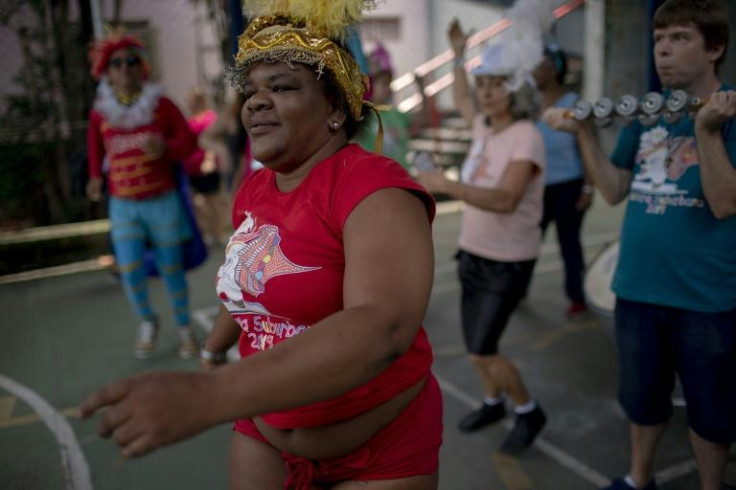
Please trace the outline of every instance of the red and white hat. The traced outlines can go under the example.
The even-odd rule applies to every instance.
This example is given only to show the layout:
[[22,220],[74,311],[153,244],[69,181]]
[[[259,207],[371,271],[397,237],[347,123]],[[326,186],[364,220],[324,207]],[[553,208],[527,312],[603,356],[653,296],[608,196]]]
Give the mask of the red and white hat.
[[145,45],[141,40],[134,36],[124,33],[121,29],[111,33],[103,39],[96,41],[90,49],[91,73],[94,78],[99,80],[106,72],[110,59],[113,53],[121,49],[132,48],[139,50],[143,71],[143,76],[146,80],[150,73],[150,66],[144,58],[142,54],[145,49]]

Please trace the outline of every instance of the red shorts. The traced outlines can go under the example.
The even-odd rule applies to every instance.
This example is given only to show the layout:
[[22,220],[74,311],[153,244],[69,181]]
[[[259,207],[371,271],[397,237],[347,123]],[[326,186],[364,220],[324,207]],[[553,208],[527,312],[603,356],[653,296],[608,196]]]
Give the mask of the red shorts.
[[[442,401],[441,392],[434,376],[430,374],[423,389],[403,412],[387,426],[383,428],[372,437],[360,448],[354,452],[338,458],[318,460],[312,460],[284,452],[280,452],[287,466],[288,476],[283,488],[300,490],[309,489],[312,485],[321,483],[332,484],[343,481],[356,480],[388,480],[435,473],[439,465],[439,451],[442,441]],[[236,422],[233,430],[268,444],[251,419],[245,419]]]

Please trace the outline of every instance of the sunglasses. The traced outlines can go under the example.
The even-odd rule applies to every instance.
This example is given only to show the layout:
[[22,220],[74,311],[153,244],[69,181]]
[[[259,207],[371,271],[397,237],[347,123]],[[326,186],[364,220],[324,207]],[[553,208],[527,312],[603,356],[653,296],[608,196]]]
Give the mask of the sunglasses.
[[109,65],[118,69],[122,67],[124,63],[129,68],[133,68],[141,64],[141,60],[139,56],[132,55],[125,58],[118,58],[109,60]]

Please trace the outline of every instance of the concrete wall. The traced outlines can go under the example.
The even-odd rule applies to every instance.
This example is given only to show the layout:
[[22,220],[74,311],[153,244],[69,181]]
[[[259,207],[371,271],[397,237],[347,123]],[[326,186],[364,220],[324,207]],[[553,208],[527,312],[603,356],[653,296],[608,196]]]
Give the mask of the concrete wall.
[[721,77],[724,82],[731,84],[736,84],[736,1],[730,0],[726,2],[729,13],[730,28],[730,41],[726,61],[723,66]]
[[[432,2],[431,21],[430,25],[432,56],[449,49],[449,43],[447,39],[447,29],[453,18],[457,18],[466,32],[471,30],[480,31],[503,19],[505,9],[493,7],[482,1],[460,0],[435,0]],[[562,49],[578,55],[582,54],[582,47],[584,36],[583,7],[572,12],[555,24],[552,34],[546,37],[557,42]],[[445,110],[453,108],[451,90],[447,89],[441,93],[438,99],[438,105]],[[567,2],[566,0],[548,0],[549,5],[554,8]],[[481,47],[468,53],[468,58],[483,51]],[[451,68],[449,65],[438,71],[439,75],[449,72]]]
[[[198,71],[198,64],[202,65],[206,76],[212,78],[218,75],[222,70],[219,53],[217,49],[214,33],[210,26],[204,22],[199,24],[202,42],[198,51],[195,30],[198,26],[196,18],[205,14],[202,6],[198,11],[189,0],[126,0],[123,4],[122,18],[126,21],[147,21],[153,36],[153,45],[150,47],[155,66],[154,78],[164,86],[167,93],[184,112],[187,93],[201,81]],[[103,1],[103,17],[107,19],[112,16],[112,3]]]
[[[455,18],[459,20],[462,27],[465,32],[473,31],[478,32],[499,21],[502,17],[503,10],[489,7],[480,2],[472,2],[465,0],[435,0],[433,4],[431,41],[432,55],[436,55],[450,48],[447,31],[451,21]],[[451,88],[447,88],[439,94],[436,100],[438,107],[442,110],[454,110],[454,105],[451,93]],[[451,65],[448,64],[437,72],[438,77],[451,71]],[[480,52],[482,48],[477,48],[467,53],[466,60]]]
[[650,34],[648,24],[646,2],[641,0],[607,0],[606,5],[605,19],[606,39],[606,53],[604,94],[615,99],[626,93],[639,95],[645,93],[647,89],[649,60],[648,55]]
[[29,6],[24,5],[16,12],[11,21],[11,27],[0,26],[0,47],[0,65],[2,68],[0,71],[0,113],[4,112],[6,105],[4,95],[17,94],[22,92],[22,87],[18,85],[14,79],[22,67],[23,63],[23,57],[20,44],[16,33],[15,28],[35,22],[35,18]]
[[447,30],[451,22],[455,17],[459,20],[464,31],[480,31],[490,26],[502,18],[503,10],[489,7],[480,2],[472,2],[465,0],[441,0],[434,2],[432,42],[433,54],[438,54],[450,48],[447,36]]
[[[399,19],[400,25],[400,40],[380,40],[391,54],[395,72],[397,76],[409,71],[430,57],[431,52],[430,48],[429,11],[429,0],[388,0],[379,4],[379,8],[366,14],[366,19],[382,17],[395,17]],[[375,45],[375,40],[364,35],[362,39],[366,53],[370,53]]]
[[556,40],[559,46],[566,52],[576,56],[582,56],[584,52],[583,44],[585,37],[585,28],[584,15],[585,7],[583,6],[571,12],[556,22],[553,28],[553,36]]
[[[198,11],[189,0],[126,0],[123,4],[122,21],[147,24],[152,36],[152,44],[149,48],[154,68],[153,79],[161,83],[170,97],[184,110],[187,92],[202,81],[202,72],[206,78],[213,78],[222,72],[222,65],[213,28],[205,21],[200,22],[199,28],[201,43],[198,51],[195,31],[197,15],[204,20],[204,10],[202,6]],[[22,57],[17,37],[13,29],[0,26],[0,64],[3,68],[0,72],[0,112],[3,108],[3,95],[21,92],[21,88],[12,80],[22,65]],[[33,16],[23,14],[23,10],[13,18],[14,25],[33,22]],[[102,1],[103,18],[107,20],[112,17],[112,2]],[[77,13],[74,9],[76,2],[71,2],[71,19],[77,18]]]

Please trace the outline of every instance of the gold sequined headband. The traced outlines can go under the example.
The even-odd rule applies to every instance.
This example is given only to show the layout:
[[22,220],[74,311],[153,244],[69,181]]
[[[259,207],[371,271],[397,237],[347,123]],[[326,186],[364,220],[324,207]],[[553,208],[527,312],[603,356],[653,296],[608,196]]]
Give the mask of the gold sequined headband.
[[245,0],[246,11],[249,17],[254,19],[238,40],[238,53],[235,58],[235,63],[228,71],[228,78],[235,89],[242,90],[248,69],[255,63],[261,61],[270,62],[299,63],[316,66],[318,77],[322,75],[325,69],[333,74],[340,90],[347,101],[350,114],[356,121],[362,120],[363,97],[369,86],[368,77],[362,74],[355,59],[339,43],[347,39],[348,27],[359,21],[364,11],[373,9],[380,0]]

